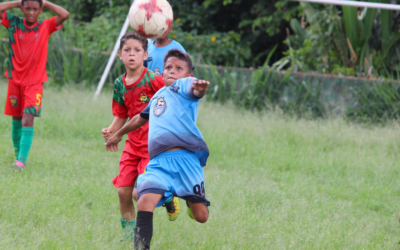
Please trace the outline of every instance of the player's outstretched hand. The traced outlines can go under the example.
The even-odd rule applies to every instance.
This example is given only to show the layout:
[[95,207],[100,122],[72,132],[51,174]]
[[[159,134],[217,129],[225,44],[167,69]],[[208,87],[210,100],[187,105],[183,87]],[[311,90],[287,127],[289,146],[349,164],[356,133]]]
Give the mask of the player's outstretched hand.
[[110,128],[105,128],[103,129],[102,130],[102,135],[105,140],[106,143],[107,141],[112,135],[112,132],[108,129]]
[[210,84],[210,82],[203,80],[196,80],[193,82],[193,86],[192,88],[196,90],[201,92],[206,91],[208,87]]
[[118,144],[123,138],[124,137],[120,137],[116,135],[115,135],[110,138],[109,138],[105,144],[106,148],[107,151],[116,152],[118,151]]
[[47,1],[46,0],[42,0],[42,5],[44,9],[46,7],[46,3]]

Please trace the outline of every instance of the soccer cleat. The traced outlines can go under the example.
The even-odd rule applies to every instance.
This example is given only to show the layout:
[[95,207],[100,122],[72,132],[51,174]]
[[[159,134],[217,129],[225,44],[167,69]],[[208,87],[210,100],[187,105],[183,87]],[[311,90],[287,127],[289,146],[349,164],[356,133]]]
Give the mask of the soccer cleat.
[[20,171],[24,170],[26,167],[24,163],[17,161],[16,162],[16,163],[11,166],[12,168],[17,169]]
[[186,201],[187,208],[187,212],[190,218],[193,219],[194,219],[194,216],[193,215],[190,207],[188,201]]
[[166,207],[168,219],[171,221],[175,221],[178,217],[180,212],[180,208],[179,199],[176,197],[172,197],[174,198],[169,201],[164,203],[164,204],[162,205]]

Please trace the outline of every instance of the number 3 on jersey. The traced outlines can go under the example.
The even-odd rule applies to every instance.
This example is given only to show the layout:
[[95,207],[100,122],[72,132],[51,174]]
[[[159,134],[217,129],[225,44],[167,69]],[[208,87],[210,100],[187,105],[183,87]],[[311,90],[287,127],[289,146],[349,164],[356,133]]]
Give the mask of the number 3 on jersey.
[[41,104],[42,95],[41,94],[38,94],[36,95],[37,103],[34,105],[38,106],[42,105]]

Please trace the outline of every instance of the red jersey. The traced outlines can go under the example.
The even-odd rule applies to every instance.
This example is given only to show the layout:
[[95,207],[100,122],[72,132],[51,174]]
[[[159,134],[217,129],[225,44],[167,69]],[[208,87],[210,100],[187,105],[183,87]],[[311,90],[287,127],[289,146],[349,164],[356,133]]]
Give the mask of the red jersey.
[[25,22],[25,18],[15,16],[12,14],[5,12],[0,23],[8,29],[10,42],[9,45],[8,68],[4,75],[14,84],[20,86],[24,86],[36,84],[40,84],[48,80],[46,70],[47,54],[48,42],[50,34],[62,28],[62,25],[56,27],[56,17],[51,18],[51,19],[39,20],[31,26],[27,26]]
[[[134,83],[128,86],[127,86],[125,81],[126,73],[115,80],[112,106],[113,116],[125,119],[129,117],[129,119],[140,113],[143,109],[147,107],[149,101],[158,90],[165,86],[165,84],[161,76],[156,75],[155,73],[145,68],[140,78]],[[148,123],[147,123],[136,130],[129,133],[124,150],[132,154],[145,158],[149,158],[148,151]]]

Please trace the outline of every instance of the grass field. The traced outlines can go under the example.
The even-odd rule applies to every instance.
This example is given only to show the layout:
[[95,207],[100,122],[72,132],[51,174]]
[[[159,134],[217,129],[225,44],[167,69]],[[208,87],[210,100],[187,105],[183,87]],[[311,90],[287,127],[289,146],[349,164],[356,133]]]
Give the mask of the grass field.
[[[353,125],[337,119],[315,121],[297,120],[274,114],[260,114],[241,111],[232,106],[202,102],[199,114],[198,124],[209,146],[211,153],[205,172],[206,176],[206,193],[211,203],[209,221],[205,224],[199,224],[188,218],[184,209],[177,221],[168,222],[164,209],[156,209],[152,249],[399,249],[400,227],[397,217],[400,207],[400,126],[393,124],[384,127]],[[118,163],[121,152],[111,153],[104,150],[100,130],[112,122],[111,107],[111,91],[94,101],[89,90],[66,87],[60,90],[48,88],[44,92],[42,118],[36,120],[34,141],[26,171],[19,172],[9,168],[14,159],[11,137],[11,118],[0,115],[0,249],[129,249],[129,242],[120,242],[121,236],[117,193],[110,180],[118,173]],[[0,108],[2,112],[6,99],[6,83],[0,83]]]

